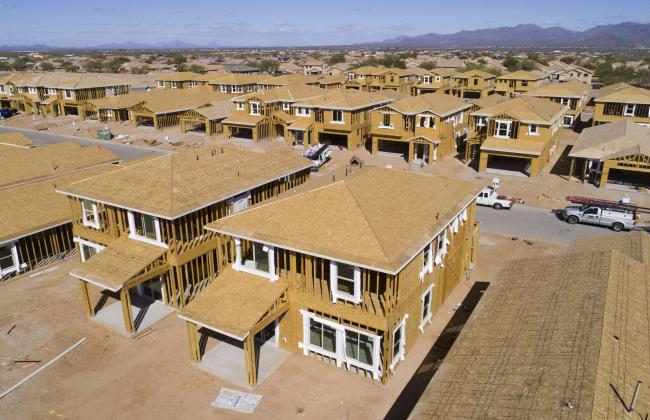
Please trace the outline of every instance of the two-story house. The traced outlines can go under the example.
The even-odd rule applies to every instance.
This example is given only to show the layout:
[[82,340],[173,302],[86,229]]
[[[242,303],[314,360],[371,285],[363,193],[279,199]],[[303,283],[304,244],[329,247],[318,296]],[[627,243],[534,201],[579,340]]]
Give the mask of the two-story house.
[[416,81],[413,83],[412,92],[413,95],[419,95],[438,92],[443,93],[450,93],[452,77],[456,73],[453,69],[436,68],[425,72],[417,77]]
[[458,73],[451,76],[451,93],[455,96],[462,98],[478,98],[494,94],[496,75],[480,70],[469,70],[462,73]]
[[549,76],[551,81],[561,81],[575,80],[591,85],[593,75],[593,71],[580,66],[572,65],[563,65],[560,69],[551,70]]
[[208,82],[208,85],[212,86],[213,90],[232,96],[232,97],[256,91],[258,88],[258,83],[269,78],[268,76],[257,74],[239,74],[235,73],[224,77],[220,77],[216,80]]
[[369,92],[374,92],[384,90],[393,90],[405,93],[410,93],[412,84],[412,78],[410,73],[406,70],[395,68],[388,68],[369,66],[363,66],[346,72],[346,79],[344,85],[345,89],[351,89]]
[[528,71],[521,70],[504,74],[495,78],[495,92],[504,96],[511,97],[515,97],[540,87],[549,81],[549,77],[545,73],[538,71]]
[[279,348],[312,357],[384,383],[408,356],[420,336],[426,333],[433,317],[443,306],[446,299],[458,283],[468,278],[470,262],[474,260],[477,247],[478,225],[474,223],[475,201],[479,188],[465,181],[371,166],[345,180],[264,205],[208,224],[207,230],[217,235],[219,243],[217,260],[221,266],[221,272],[199,297],[185,307],[178,315],[187,322],[192,361],[199,362],[205,356],[205,340],[215,336],[224,345],[243,349],[246,377],[251,386],[256,385],[262,347]]
[[[297,84],[283,87],[278,87],[271,89],[262,89],[255,92],[233,98],[231,115],[222,121],[223,133],[225,138],[235,137],[249,139],[256,141],[277,137],[285,137],[290,144],[296,141],[301,142],[309,138],[309,127],[299,122],[306,122],[300,119],[294,106],[298,101],[314,98],[324,94],[324,90],[312,85]],[[292,127],[293,133],[287,133],[289,127]],[[298,125],[293,124],[299,119]]]
[[295,74],[284,74],[286,75],[273,76],[259,81],[257,84],[258,89],[264,89],[262,90],[270,89],[292,85],[302,84],[309,85],[318,85],[318,78],[314,76],[309,75]]
[[187,71],[188,72],[175,72],[158,75],[155,79],[156,87],[162,89],[186,89],[195,87],[206,83],[206,81],[201,74]]
[[628,119],[640,124],[646,125],[650,125],[650,90],[645,89],[633,86],[626,83],[620,83],[604,87],[595,93],[594,103],[595,105],[593,121],[593,125],[597,125],[624,119]]
[[408,97],[375,109],[371,113],[371,132],[372,138],[371,153],[375,154],[381,151],[386,151],[401,154],[407,162],[430,164],[444,156],[454,153],[457,147],[457,140],[465,135],[471,106],[462,99],[441,93],[429,93],[421,95]]
[[374,108],[382,106],[409,95],[391,90],[386,90],[374,93],[350,89],[332,89],[317,97],[297,102],[294,106],[296,120],[289,128],[300,126],[305,127],[309,136],[305,139],[304,144],[312,145],[319,143],[325,143],[346,148],[350,150],[365,145],[371,138],[371,112]]
[[586,84],[574,79],[567,81],[568,82],[547,84],[536,89],[528,91],[525,95],[542,98],[568,106],[563,119],[562,125],[566,128],[572,128],[580,119],[583,109],[589,101],[591,89],[590,85]]
[[[169,313],[164,308],[181,308],[191,300],[207,285],[219,267],[216,235],[203,229],[206,224],[279,194],[304,182],[309,176],[310,162],[289,150],[278,150],[266,153],[258,153],[227,147],[216,149],[202,149],[167,155],[128,164],[112,172],[58,187],[57,191],[68,196],[72,211],[73,234],[83,263],[71,271],[70,275],[79,280],[86,314],[133,337],[153,322],[146,317]],[[92,302],[89,286],[96,286],[103,293],[97,305]],[[123,314],[124,326],[110,322]],[[108,297],[119,301],[103,308]],[[154,303],[156,310],[146,311]]]
[[303,62],[302,66],[304,75],[311,75],[315,76],[320,75],[324,75],[328,74],[329,69],[329,65],[325,62],[314,58],[309,58]]
[[473,134],[481,139],[480,150],[479,171],[483,172],[490,169],[512,171],[532,176],[538,176],[557,149],[559,133],[567,106],[539,98],[528,96],[521,96],[471,113],[470,120]]

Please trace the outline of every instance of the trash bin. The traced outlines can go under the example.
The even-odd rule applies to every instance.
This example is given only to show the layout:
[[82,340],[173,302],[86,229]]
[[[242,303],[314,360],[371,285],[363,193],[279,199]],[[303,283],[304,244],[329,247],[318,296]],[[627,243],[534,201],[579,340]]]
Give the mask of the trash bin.
[[110,140],[114,137],[110,130],[98,130],[95,137],[101,140]]

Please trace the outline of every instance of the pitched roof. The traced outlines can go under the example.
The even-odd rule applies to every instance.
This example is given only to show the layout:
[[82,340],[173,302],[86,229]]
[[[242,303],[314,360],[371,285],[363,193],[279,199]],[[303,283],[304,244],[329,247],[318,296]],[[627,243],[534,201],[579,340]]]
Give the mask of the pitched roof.
[[459,98],[449,95],[441,93],[430,93],[416,96],[410,96],[404,99],[389,104],[388,107],[404,114],[412,115],[427,111],[440,116],[445,116],[461,110],[471,108],[470,104]]
[[14,240],[61,224],[70,222],[71,218],[70,204],[68,199],[55,191],[57,185],[73,182],[116,169],[115,165],[105,165],[103,166],[39,181],[3,189],[0,190],[0,227],[0,243]]
[[470,99],[469,102],[473,105],[477,106],[480,109],[487,108],[508,100],[509,98],[505,96],[497,94],[485,96],[477,99]]
[[230,100],[223,100],[221,101],[213,102],[211,106],[194,109],[193,111],[205,117],[209,120],[215,120],[222,119],[226,118],[230,116],[232,112],[232,104]]
[[611,250],[618,252],[635,260],[645,265],[650,266],[650,234],[638,231],[617,235],[607,235],[593,238],[574,240],[573,247],[576,253],[582,253]]
[[28,138],[20,132],[6,132],[4,133],[0,133],[0,145],[7,146],[12,146],[25,148],[29,148],[33,146],[32,140]]
[[[616,251],[607,250],[605,243],[601,251],[580,252],[563,256],[542,256],[514,261],[508,264],[486,291],[411,414],[412,419],[552,418],[617,419],[629,417],[625,406],[630,404],[638,380],[645,385],[650,379],[650,295],[648,291],[649,266]],[[635,406],[635,413],[642,418],[650,409],[650,398],[644,397],[643,388]],[[602,242],[591,237],[590,242]]]
[[548,77],[547,75],[542,72],[538,71],[532,71],[518,70],[518,71],[507,73],[497,77],[497,79],[502,80],[535,80],[533,81],[544,79]]
[[[465,181],[376,167],[371,167],[352,178],[268,204],[216,221],[206,226],[208,229],[261,242],[395,274],[409,261],[464,208],[475,198],[480,189]],[[324,222],[314,224],[314,215]]]
[[164,90],[149,92],[142,98],[142,106],[156,114],[163,114],[167,113],[185,111],[228,99],[230,97],[223,93],[199,87],[191,89],[182,89]]
[[611,159],[638,154],[643,154],[650,157],[650,128],[642,126],[629,120],[621,120],[616,122],[590,127],[583,130],[574,145],[569,154],[570,157],[576,157],[601,160]]
[[335,84],[339,84],[344,83],[346,79],[347,80],[345,75],[343,74],[338,74],[334,75],[329,75],[323,76],[318,79],[318,84],[323,85]]
[[268,78],[268,76],[257,74],[230,74],[225,77],[221,77],[215,80],[208,82],[208,84],[213,85],[248,85],[252,84],[254,85]]
[[516,97],[492,106],[475,111],[472,115],[489,116],[497,116],[502,114],[506,114],[521,121],[531,122],[535,123],[548,125],[555,121],[565,111],[567,107],[563,105],[536,97],[528,96]]
[[482,70],[467,70],[467,71],[453,75],[452,77],[457,78],[466,78],[478,76],[487,79],[495,78],[497,76],[493,74]]
[[296,74],[287,74],[285,75],[276,76],[265,79],[258,82],[259,85],[285,86],[289,85],[304,84],[314,84],[318,81],[317,77],[308,75]]
[[155,79],[157,81],[176,81],[180,82],[185,81],[199,81],[203,80],[202,75],[198,73],[186,71],[184,72],[174,72],[157,75]]
[[327,90],[320,96],[298,102],[296,106],[329,109],[354,110],[371,107],[391,102],[392,99],[379,93],[359,91],[352,89],[333,89]]
[[99,145],[83,147],[71,141],[62,143],[56,143],[30,148],[0,145],[0,165],[2,169],[0,173],[0,189],[19,184],[61,175],[99,165],[116,162],[120,159],[111,152]]
[[260,90],[233,98],[233,101],[243,101],[251,99],[259,99],[267,103],[278,102],[296,102],[304,99],[316,97],[323,94],[326,91],[313,85],[299,84],[293,84],[285,86],[281,86],[270,89]]
[[642,104],[650,104],[650,90],[640,88],[624,83],[619,83],[613,85],[607,86],[600,89],[596,94],[595,102],[623,103]]
[[203,326],[241,340],[245,339],[249,334],[252,328],[260,321],[273,305],[288,289],[288,280],[279,280],[272,282],[255,275],[227,268],[219,276],[218,280],[213,282],[205,289],[179,313],[179,317],[196,322]]
[[553,97],[576,98],[580,98],[587,95],[592,90],[590,86],[572,78],[570,81],[559,83],[550,83],[524,93],[524,95],[539,97]]
[[211,149],[202,149],[166,155],[121,168],[116,171],[60,187],[57,190],[63,193],[138,211],[167,219],[173,219],[242,193],[269,182],[310,167],[311,162],[289,150],[279,150],[263,153],[242,150],[232,147],[221,147],[213,153]]
[[109,244],[106,248],[89,260],[72,270],[69,274],[74,277],[81,279],[113,291],[118,291],[131,279],[142,272],[149,265],[167,252],[166,248],[131,239],[127,235],[123,235]]

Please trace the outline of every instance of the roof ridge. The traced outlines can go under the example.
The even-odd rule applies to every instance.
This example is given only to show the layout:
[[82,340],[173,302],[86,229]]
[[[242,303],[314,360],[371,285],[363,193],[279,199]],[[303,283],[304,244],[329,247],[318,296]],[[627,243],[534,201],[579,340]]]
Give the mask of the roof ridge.
[[391,263],[395,262],[388,256],[388,253],[379,237],[376,232],[373,226],[370,222],[365,212],[359,202],[355,194],[350,187],[348,182],[343,181],[346,187],[355,201],[362,215],[370,229],[373,235],[376,239],[383,253],[386,260]]

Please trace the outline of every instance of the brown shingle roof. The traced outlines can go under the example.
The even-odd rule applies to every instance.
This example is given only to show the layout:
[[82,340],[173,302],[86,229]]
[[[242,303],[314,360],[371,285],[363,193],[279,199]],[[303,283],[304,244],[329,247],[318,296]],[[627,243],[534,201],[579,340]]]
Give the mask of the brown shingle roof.
[[488,288],[448,354],[421,397],[410,417],[414,419],[466,419],[507,418],[551,419],[562,418],[591,419],[619,419],[629,417],[625,406],[630,404],[638,380],[643,383],[633,416],[642,417],[650,410],[650,398],[644,397],[645,385],[650,379],[650,296],[648,292],[649,266],[616,251],[607,250],[607,240],[601,251],[531,258],[511,262]]
[[[206,228],[231,235],[239,236],[328,258],[393,273],[397,272],[464,208],[477,196],[479,188],[465,181],[375,167],[344,181],[255,208],[211,223]],[[314,214],[324,223],[314,223]]]
[[169,219],[173,219],[226,199],[271,181],[310,167],[311,162],[288,150],[280,150],[263,153],[240,150],[233,147],[224,147],[217,150],[214,155],[207,149],[177,153],[159,157],[125,167],[110,173],[60,187],[58,190],[63,193],[138,211]]

